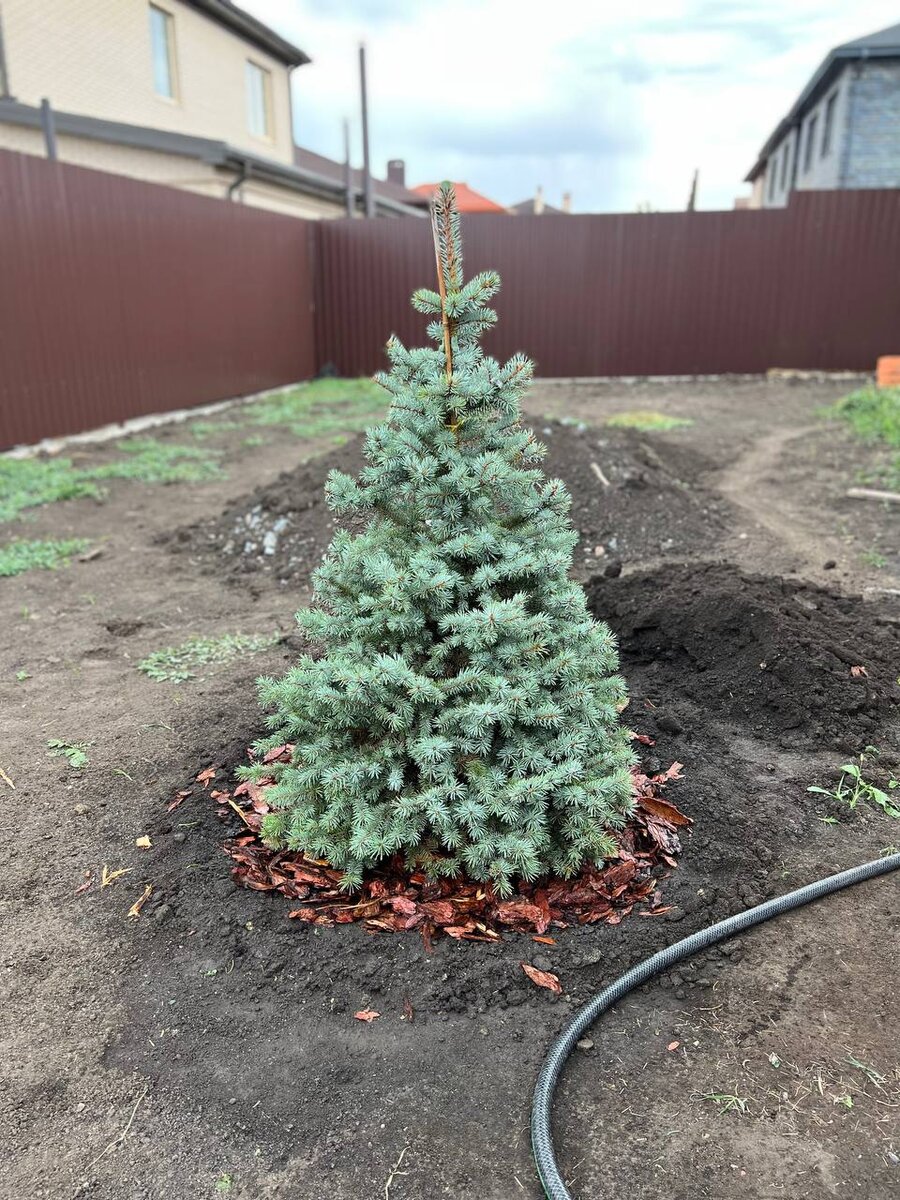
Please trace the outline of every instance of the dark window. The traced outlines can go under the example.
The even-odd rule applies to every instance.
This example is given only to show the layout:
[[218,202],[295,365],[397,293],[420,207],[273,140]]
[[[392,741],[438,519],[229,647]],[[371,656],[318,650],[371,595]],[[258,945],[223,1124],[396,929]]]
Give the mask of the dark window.
[[807,172],[811,169],[813,159],[813,155],[815,136],[818,119],[817,114],[813,114],[809,119],[806,128],[806,138],[804,154],[804,171]]
[[837,92],[833,92],[827,99],[825,107],[822,143],[822,157],[825,157],[831,150],[832,144],[834,121],[834,115],[837,98]]
[[791,157],[791,146],[789,141],[785,145],[783,152],[781,172],[781,190],[784,191],[787,189],[789,180],[789,168]]

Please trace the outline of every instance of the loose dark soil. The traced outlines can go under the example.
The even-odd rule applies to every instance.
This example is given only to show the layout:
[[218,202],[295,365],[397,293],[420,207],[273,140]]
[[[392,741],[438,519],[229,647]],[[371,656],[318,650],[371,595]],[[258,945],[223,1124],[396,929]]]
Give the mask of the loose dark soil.
[[[656,739],[641,760],[650,773],[684,762],[684,779],[669,785],[669,797],[694,819],[677,870],[659,884],[665,916],[551,930],[554,946],[514,933],[497,945],[439,939],[430,954],[416,935],[374,934],[354,925],[323,929],[287,919],[292,900],[234,887],[222,842],[241,828],[231,809],[223,822],[210,792],[226,784],[260,725],[252,678],[284,670],[295,654],[289,642],[183,686],[156,685],[133,670],[140,656],[198,633],[291,631],[290,611],[307,600],[309,575],[331,535],[325,522],[285,555],[224,554],[217,538],[271,493],[289,453],[236,450],[234,478],[202,487],[117,486],[106,506],[71,501],[35,514],[31,535],[106,537],[100,559],[0,583],[4,736],[9,857],[4,873],[2,1197],[161,1200],[201,1197],[397,1200],[538,1198],[527,1133],[530,1092],[544,1049],[575,1006],[643,956],[723,915],[874,855],[900,838],[898,824],[865,804],[853,811],[806,789],[836,782],[838,765],[869,742],[883,751],[871,777],[882,784],[896,764],[897,577],[860,560],[827,498],[814,505],[782,463],[819,406],[847,385],[723,384],[543,387],[531,409],[580,417],[640,406],[701,418],[693,429],[611,442],[606,432],[551,425],[582,530],[607,552],[580,568],[594,607],[620,634],[631,727]],[[900,1177],[900,1075],[895,1022],[900,889],[894,876],[791,916],[679,967],[609,1014],[565,1071],[557,1111],[560,1156],[574,1195],[584,1200],[612,1192],[649,1199],[894,1197]],[[89,767],[79,774],[45,752],[47,738],[92,741]],[[560,977],[561,998],[529,982],[522,961]],[[620,454],[629,472],[643,461],[646,487],[611,474]],[[160,537],[190,524],[178,555]],[[624,564],[621,578],[601,574],[615,552]],[[205,789],[194,777],[208,765],[218,770]],[[596,460],[611,482],[603,489],[589,463]],[[369,1025],[353,1019],[364,1008],[381,1014]],[[101,888],[102,869],[128,871]],[[325,471],[309,466],[305,494]],[[126,915],[151,886],[137,918]]]
[[[536,428],[548,451],[542,467],[548,475],[563,478],[572,496],[571,518],[582,539],[576,554],[576,571],[581,577],[598,570],[616,574],[624,564],[680,555],[701,544],[712,551],[722,540],[730,519],[731,504],[697,481],[710,464],[692,448],[675,443],[654,445],[650,439],[630,430],[589,428],[550,420]],[[324,459],[304,463],[230,505],[221,516],[183,528],[165,538],[174,550],[203,555],[208,571],[240,581],[259,571],[285,582],[308,579],[310,560],[317,561],[327,548],[340,521],[328,509],[324,494],[325,479],[332,468],[356,475],[364,464],[361,435]]]
[[898,730],[900,625],[895,605],[876,604],[855,596],[836,594],[798,580],[747,574],[730,563],[686,565],[634,573],[615,581],[596,578],[587,585],[592,609],[612,622],[630,663],[640,664],[658,694],[717,708],[721,716],[772,746],[834,748],[849,754],[871,741],[895,743]]

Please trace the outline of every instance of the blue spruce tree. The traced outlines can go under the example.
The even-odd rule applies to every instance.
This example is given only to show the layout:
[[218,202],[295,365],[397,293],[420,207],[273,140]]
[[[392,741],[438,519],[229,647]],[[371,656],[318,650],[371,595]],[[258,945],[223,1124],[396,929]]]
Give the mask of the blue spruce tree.
[[570,500],[562,481],[545,477],[538,465],[545,450],[520,423],[519,399],[532,374],[532,363],[518,354],[503,366],[483,355],[478,339],[496,320],[488,304],[501,282],[489,271],[464,282],[459,224],[453,188],[445,183],[433,201],[439,291],[419,290],[412,299],[416,309],[435,318],[427,329],[438,347],[407,350],[393,337],[386,346],[392,369],[377,378],[392,397],[387,420],[366,434],[367,465],[358,479],[332,471],[326,489],[333,510],[371,516],[363,533],[338,532],[315,578],[315,606],[297,615],[300,626],[324,650],[321,657],[304,656],[283,679],[259,681],[272,735],[256,745],[258,755],[282,742],[296,745],[290,764],[247,768],[246,777],[276,773],[262,834],[269,845],[303,851],[342,870],[347,888],[358,886],[364,870],[397,853],[433,875],[465,874],[508,895],[516,878],[532,880],[547,872],[568,876],[615,853],[614,835],[632,810],[630,743],[618,717],[625,695],[613,633],[587,613],[583,589],[567,577],[576,538],[567,516]]

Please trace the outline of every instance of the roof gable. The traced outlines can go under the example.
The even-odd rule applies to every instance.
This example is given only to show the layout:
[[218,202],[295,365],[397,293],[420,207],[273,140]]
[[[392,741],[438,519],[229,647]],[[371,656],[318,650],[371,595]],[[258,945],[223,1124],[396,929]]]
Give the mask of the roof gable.
[[807,84],[788,113],[779,123],[764,145],[753,167],[745,178],[745,182],[753,182],[765,169],[768,158],[792,128],[800,124],[804,117],[841,73],[848,62],[878,58],[900,57],[900,25],[894,25],[853,41],[845,43],[831,50]]
[[900,53],[900,23],[898,23],[869,35],[840,45],[836,50],[841,51],[894,48]]

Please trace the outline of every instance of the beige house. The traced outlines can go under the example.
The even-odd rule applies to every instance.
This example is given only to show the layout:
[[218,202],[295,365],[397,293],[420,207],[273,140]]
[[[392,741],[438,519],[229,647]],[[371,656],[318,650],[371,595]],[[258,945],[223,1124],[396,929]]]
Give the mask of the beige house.
[[[290,79],[292,71],[311,61],[303,51],[227,0],[0,0],[0,148],[41,155],[52,154],[65,161],[304,217],[334,217],[346,214],[346,195],[340,178],[299,167],[294,160]],[[376,212],[397,216],[409,211],[400,199],[377,197]]]

